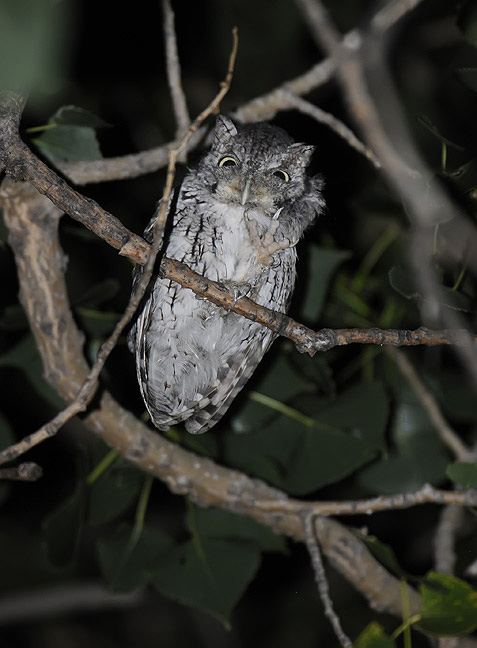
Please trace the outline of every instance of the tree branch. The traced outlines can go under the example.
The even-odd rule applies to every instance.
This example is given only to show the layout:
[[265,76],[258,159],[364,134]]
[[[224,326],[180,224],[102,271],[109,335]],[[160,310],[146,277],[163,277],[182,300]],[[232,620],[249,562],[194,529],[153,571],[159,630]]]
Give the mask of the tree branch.
[[173,105],[177,126],[176,137],[180,139],[189,127],[191,122],[187,107],[187,103],[182,86],[180,64],[179,60],[175,27],[175,19],[170,0],[162,0],[162,8],[163,12],[166,61],[166,65],[167,77]]
[[[359,506],[380,508],[377,502],[335,503],[335,511],[331,510],[333,503],[307,502],[288,498],[286,494],[238,471],[225,468],[204,457],[199,457],[170,442],[147,427],[122,408],[105,391],[100,400],[99,407],[83,419],[85,424],[132,463],[163,481],[174,493],[186,494],[201,506],[217,506],[252,518],[296,540],[304,541],[303,514],[319,515],[320,510],[329,514],[359,512]],[[15,254],[19,275],[21,298],[45,367],[45,376],[65,400],[73,400],[89,369],[81,352],[82,336],[76,326],[69,308],[64,280],[64,256],[58,242],[57,233],[59,215],[48,200],[37,193],[29,186],[8,182],[2,191],[6,223],[10,231],[10,241]],[[400,584],[374,558],[356,535],[331,519],[315,517],[316,535],[322,549],[334,566],[378,609],[401,616]],[[444,493],[429,491],[427,499],[424,493],[414,499],[406,495],[399,504],[397,495],[394,502],[402,506],[431,501],[446,501]],[[454,503],[473,503],[472,493],[448,493]],[[411,603],[414,610],[419,608],[419,596],[411,589]]]
[[[156,171],[167,165],[169,150],[178,146],[178,139],[166,144],[134,154],[105,159],[75,162],[65,162],[57,164],[57,168],[77,185],[130,178]],[[335,62],[331,56],[313,66],[306,72],[286,82],[277,88],[245,103],[231,113],[231,116],[245,123],[272,119],[278,112],[293,109],[293,102],[284,90],[299,96],[303,96],[329,82],[333,77],[335,70]],[[382,37],[390,29],[407,13],[414,9],[423,0],[401,0],[378,11],[371,23],[377,34]],[[356,49],[361,42],[361,33],[357,30],[352,30],[343,37],[343,44],[350,50]],[[196,137],[192,139],[181,161],[185,161],[187,153],[196,148],[205,133],[201,130]]]

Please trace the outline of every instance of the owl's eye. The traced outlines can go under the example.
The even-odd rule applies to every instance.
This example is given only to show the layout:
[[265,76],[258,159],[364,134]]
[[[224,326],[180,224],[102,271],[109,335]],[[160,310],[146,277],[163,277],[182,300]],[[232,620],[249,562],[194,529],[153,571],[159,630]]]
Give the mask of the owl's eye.
[[288,173],[286,171],[282,170],[277,170],[273,172],[273,175],[281,180],[285,181],[287,184],[290,180],[290,177]]
[[219,161],[218,166],[221,167],[230,167],[237,166],[238,163],[237,163],[236,159],[230,156],[225,156]]

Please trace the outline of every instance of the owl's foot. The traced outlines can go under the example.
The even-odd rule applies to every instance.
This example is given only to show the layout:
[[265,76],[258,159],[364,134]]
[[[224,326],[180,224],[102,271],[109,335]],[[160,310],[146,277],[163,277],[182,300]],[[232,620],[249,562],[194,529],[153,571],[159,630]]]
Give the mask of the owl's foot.
[[233,309],[238,301],[243,297],[247,297],[252,290],[253,286],[249,283],[237,282],[230,280],[225,280],[220,282],[220,285],[233,295],[233,302],[229,309],[224,309],[225,313],[224,314],[230,313]]
[[283,208],[279,208],[274,215],[268,228],[262,237],[259,233],[256,220],[250,219],[247,221],[247,225],[251,241],[258,253],[257,262],[260,264],[271,266],[273,262],[273,255],[278,251],[287,249],[296,245],[298,241],[293,242],[284,237],[278,240],[276,236],[280,224],[278,219]]

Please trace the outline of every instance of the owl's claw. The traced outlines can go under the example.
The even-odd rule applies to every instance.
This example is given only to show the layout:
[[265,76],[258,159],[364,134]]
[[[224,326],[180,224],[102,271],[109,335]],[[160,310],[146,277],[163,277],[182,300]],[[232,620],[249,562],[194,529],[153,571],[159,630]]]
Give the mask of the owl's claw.
[[227,314],[231,312],[239,300],[243,297],[247,297],[250,293],[252,289],[252,285],[248,283],[238,283],[231,280],[226,280],[219,283],[228,292],[233,294],[233,303],[228,309],[224,309]]

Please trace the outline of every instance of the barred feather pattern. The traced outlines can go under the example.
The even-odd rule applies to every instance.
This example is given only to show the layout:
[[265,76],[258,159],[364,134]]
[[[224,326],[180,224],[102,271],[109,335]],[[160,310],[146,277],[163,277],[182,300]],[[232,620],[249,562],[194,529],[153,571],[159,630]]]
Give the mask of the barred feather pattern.
[[[186,264],[192,269],[210,279],[221,283],[238,297],[245,295],[261,305],[283,312],[287,310],[295,281],[296,243],[324,205],[321,192],[322,182],[319,177],[308,177],[305,171],[314,147],[296,143],[281,129],[263,123],[241,126],[219,115],[212,137],[212,145],[195,170],[190,171],[179,188],[165,254]],[[129,346],[136,358],[137,375],[141,393],[154,425],[160,430],[167,430],[172,425],[183,422],[188,432],[195,434],[205,432],[219,421],[250,377],[275,338],[275,334],[265,327],[214,305],[168,279],[156,277],[129,336]],[[154,218],[144,234],[150,240]],[[140,278],[142,270],[135,270],[135,282]]]

